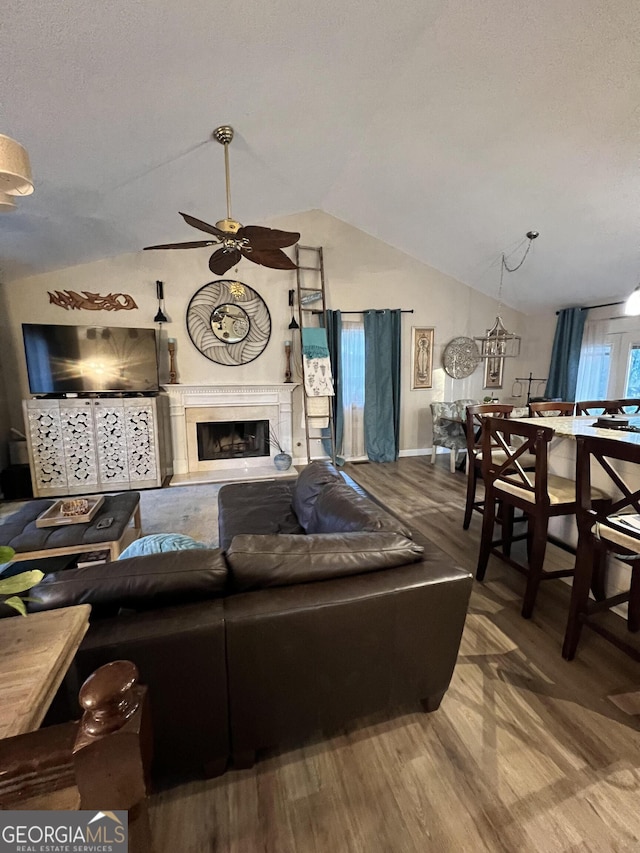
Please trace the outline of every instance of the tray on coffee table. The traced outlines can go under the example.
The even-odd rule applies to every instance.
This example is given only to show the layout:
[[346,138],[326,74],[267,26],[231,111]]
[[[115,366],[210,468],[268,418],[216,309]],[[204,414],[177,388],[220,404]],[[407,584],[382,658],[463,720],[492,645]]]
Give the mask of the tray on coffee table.
[[62,507],[65,502],[72,499],[61,499],[56,501],[36,519],[36,527],[40,528],[47,527],[91,522],[104,502],[104,496],[86,497],[89,507],[85,513],[77,515],[64,515],[62,512]]

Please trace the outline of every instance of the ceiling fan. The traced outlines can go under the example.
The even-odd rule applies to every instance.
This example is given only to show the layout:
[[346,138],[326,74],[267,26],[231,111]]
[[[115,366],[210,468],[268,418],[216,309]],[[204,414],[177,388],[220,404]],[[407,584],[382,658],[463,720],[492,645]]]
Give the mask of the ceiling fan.
[[224,125],[214,129],[213,136],[224,147],[227,213],[227,217],[217,222],[214,226],[185,213],[179,213],[189,225],[216,238],[205,240],[149,246],[144,250],[169,249],[190,249],[216,245],[220,246],[209,258],[209,268],[214,274],[221,275],[237,264],[243,257],[257,264],[276,269],[291,270],[297,266],[281,249],[293,245],[301,238],[299,233],[252,225],[244,226],[231,217],[231,203],[228,148],[235,134],[232,127]]

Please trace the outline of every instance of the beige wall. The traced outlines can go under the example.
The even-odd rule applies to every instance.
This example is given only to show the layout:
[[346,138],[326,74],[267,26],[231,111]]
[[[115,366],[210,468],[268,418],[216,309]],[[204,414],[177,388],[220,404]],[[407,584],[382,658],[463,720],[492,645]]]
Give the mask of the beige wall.
[[[7,387],[5,363],[5,359],[0,356],[0,470],[4,469],[9,462],[9,455],[8,442],[11,437],[10,430],[12,423],[7,392]],[[9,324],[9,320],[4,312],[0,312],[0,340],[3,341],[2,350],[6,349],[6,343],[9,337],[8,330]],[[0,285],[0,293],[2,289]]]
[[[166,337],[177,338],[178,381],[188,383],[274,382],[284,380],[284,341],[292,336],[287,328],[291,315],[287,304],[288,290],[295,287],[295,273],[271,270],[242,261],[236,276],[233,270],[226,275],[254,287],[266,301],[272,318],[272,337],[263,355],[247,366],[225,367],[209,362],[190,342],[184,320],[189,300],[196,290],[214,278],[207,268],[208,250],[139,252],[16,281],[2,288],[3,309],[8,321],[8,340],[3,355],[12,424],[23,429],[20,400],[29,394],[21,335],[21,323],[96,324],[151,327],[156,310],[155,283],[157,278],[165,282],[166,312],[172,322],[163,328],[161,380],[167,381]],[[451,380],[440,366],[444,347],[454,336],[481,334],[493,324],[497,309],[496,301],[319,210],[270,221],[272,226],[301,231],[302,245],[323,246],[329,308],[347,311],[374,308],[413,309],[415,313],[403,315],[403,365],[401,450],[416,453],[430,446],[431,436],[429,403],[434,400],[484,397],[482,364],[468,380]],[[546,376],[555,325],[555,316],[528,317],[506,308],[502,311],[507,327],[522,334],[523,344],[521,358],[506,360],[503,390],[496,395],[509,403],[515,376]],[[69,311],[49,304],[47,291],[65,289],[131,293],[140,310],[111,312]],[[410,391],[411,326],[435,326],[434,389]],[[294,443],[300,443],[300,391],[295,394]],[[176,240],[196,237],[176,219]],[[302,454],[302,446],[295,446],[294,457]]]

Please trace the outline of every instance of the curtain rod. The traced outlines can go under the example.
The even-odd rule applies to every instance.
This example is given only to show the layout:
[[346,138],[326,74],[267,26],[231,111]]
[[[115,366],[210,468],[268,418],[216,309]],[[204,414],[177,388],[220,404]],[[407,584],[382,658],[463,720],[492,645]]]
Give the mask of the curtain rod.
[[[626,304],[624,301],[618,301],[616,302],[606,303],[590,306],[580,307],[579,311],[587,311],[592,309],[596,309],[604,307],[609,307]],[[556,310],[555,314],[558,315],[562,312]]]
[[[383,313],[387,310],[397,310],[395,309],[369,309],[366,311],[340,311],[341,314],[361,314],[374,312],[375,313]],[[414,313],[414,309],[401,309],[400,313]]]

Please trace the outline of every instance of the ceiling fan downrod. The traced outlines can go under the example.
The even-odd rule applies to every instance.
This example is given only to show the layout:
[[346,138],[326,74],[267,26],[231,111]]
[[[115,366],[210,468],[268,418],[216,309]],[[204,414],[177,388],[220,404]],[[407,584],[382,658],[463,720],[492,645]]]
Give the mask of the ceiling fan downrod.
[[226,187],[227,218],[216,223],[217,227],[226,232],[235,234],[243,226],[238,222],[232,218],[231,205],[230,175],[229,158],[229,145],[233,139],[234,135],[234,131],[232,127],[228,125],[222,125],[215,129],[212,134],[214,139],[224,146],[225,175]]

